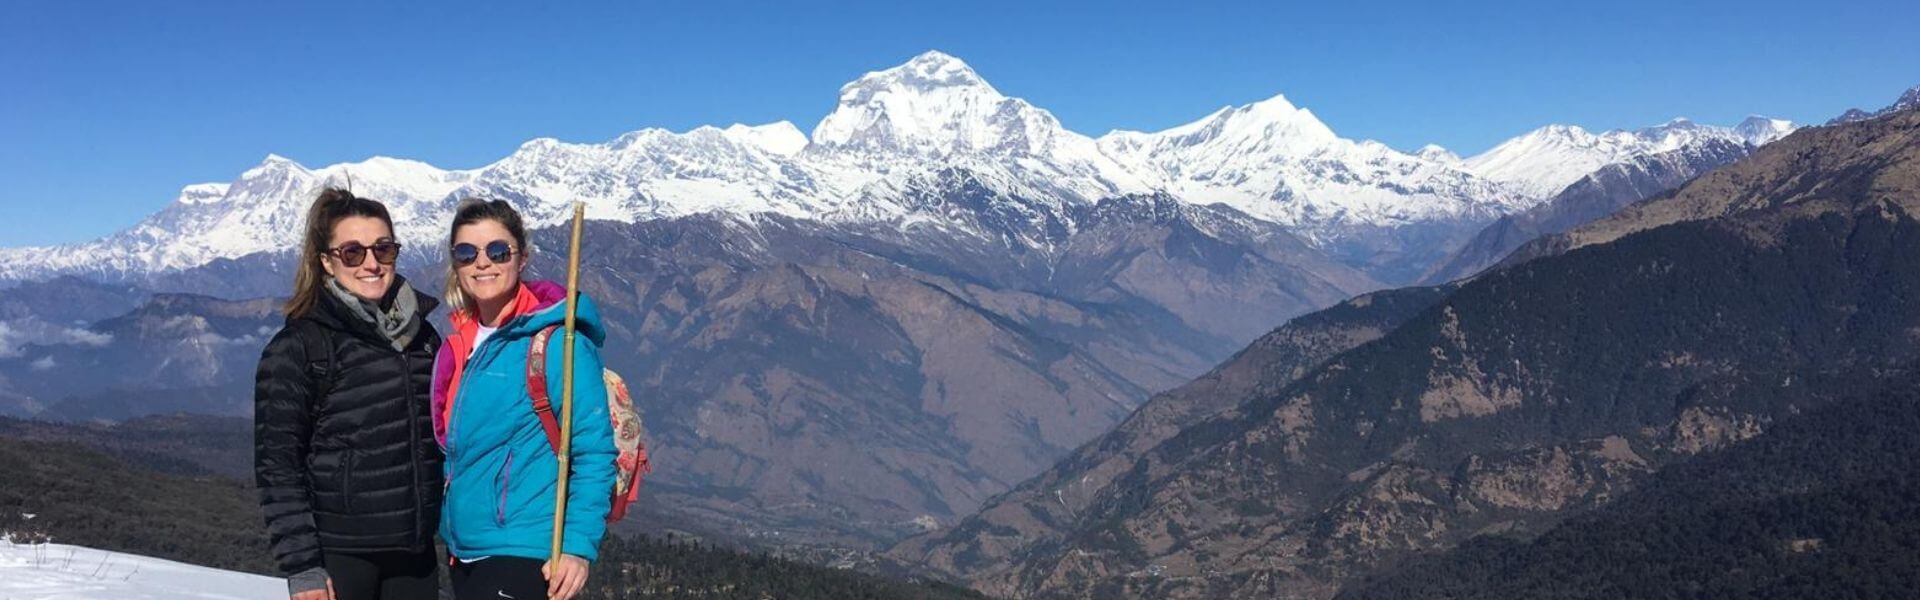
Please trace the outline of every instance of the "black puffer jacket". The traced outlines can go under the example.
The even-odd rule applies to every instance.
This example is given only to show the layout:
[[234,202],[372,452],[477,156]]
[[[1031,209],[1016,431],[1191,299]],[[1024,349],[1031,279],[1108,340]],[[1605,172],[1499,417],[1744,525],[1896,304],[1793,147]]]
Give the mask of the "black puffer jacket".
[[[432,429],[430,392],[434,359],[441,340],[426,318],[438,302],[418,294],[422,325],[404,352],[397,351],[371,324],[354,316],[341,300],[326,292],[310,314],[290,319],[266,346],[258,368],[255,397],[256,474],[274,554],[284,574],[293,575],[322,565],[321,548],[338,553],[432,550],[443,496],[443,458]],[[396,283],[393,295],[406,288]]]

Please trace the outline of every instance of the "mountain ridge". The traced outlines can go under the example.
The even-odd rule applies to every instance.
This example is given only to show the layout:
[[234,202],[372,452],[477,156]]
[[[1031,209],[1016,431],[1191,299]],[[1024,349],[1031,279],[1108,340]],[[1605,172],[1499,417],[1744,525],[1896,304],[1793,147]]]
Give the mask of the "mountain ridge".
[[1281,224],[1350,265],[1392,282],[1410,281],[1472,229],[1538,201],[1490,181],[1446,153],[1403,153],[1377,142],[1342,139],[1305,108],[1294,107],[1283,95],[1219,110],[1201,119],[1157,132],[1114,131],[1095,139],[1066,129],[1047,110],[1001,93],[960,59],[932,50],[892,68],[868,73],[842,87],[840,103],[807,135],[785,120],[764,125],[701,126],[682,132],[643,128],[601,143],[577,144],[544,137],[527,141],[506,157],[475,169],[447,170],[417,161],[380,156],[313,169],[274,154],[230,182],[187,185],[174,202],[128,229],[89,242],[0,249],[0,281],[25,282],[69,273],[116,281],[174,272],[258,253],[283,254],[297,242],[299,219],[319,185],[340,185],[388,203],[412,260],[432,261],[431,247],[459,197],[476,196],[513,200],[537,227],[564,222],[570,201],[586,202],[590,218],[630,222],[721,212],[744,216],[763,212],[833,223],[911,224],[942,221],[904,200],[948,169],[963,169],[992,191],[1028,200],[1019,210],[1054,215],[1107,197],[1159,193],[1197,204],[1225,203],[1255,218]]
[[1117,459],[1064,463],[1049,474],[1089,472],[1094,490],[1076,490],[1064,477],[1028,481],[952,529],[909,540],[895,551],[965,578],[986,593],[1024,597],[1328,597],[1344,582],[1414,553],[1444,549],[1479,532],[1503,531],[1526,535],[1551,526],[1568,513],[1606,504],[1666,464],[1747,438],[1830,398],[1792,393],[1808,378],[1843,378],[1906,364],[1919,355],[1920,314],[1910,300],[1920,283],[1906,266],[1920,255],[1920,225],[1908,181],[1920,172],[1920,112],[1803,132],[1628,210],[1659,217],[1606,230],[1617,235],[1496,269],[1469,280],[1383,335],[1352,347],[1298,376],[1285,367],[1264,371],[1245,399],[1169,433],[1154,433],[1142,452],[1123,437],[1108,437],[1086,448],[1118,448]]

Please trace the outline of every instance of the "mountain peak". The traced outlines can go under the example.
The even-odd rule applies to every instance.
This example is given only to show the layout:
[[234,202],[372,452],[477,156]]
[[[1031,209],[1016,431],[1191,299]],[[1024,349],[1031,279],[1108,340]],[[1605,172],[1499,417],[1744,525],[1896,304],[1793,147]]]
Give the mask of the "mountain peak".
[[1292,116],[1306,110],[1298,107],[1288,100],[1284,94],[1275,94],[1269,98],[1244,105],[1236,108],[1241,112],[1264,115],[1274,118],[1284,118]]
[[778,155],[789,156],[799,153],[809,142],[807,137],[792,123],[785,120],[758,126],[750,126],[736,123],[722,131],[725,136],[736,141],[754,146]]
[[1511,139],[1465,161],[1468,170],[1534,198],[1549,198],[1573,182],[1605,165],[1719,141],[1736,144],[1763,145],[1790,133],[1794,127],[1791,122],[1760,117],[1749,119],[1737,129],[1700,124],[1683,117],[1676,117],[1662,124],[1634,129],[1615,129],[1596,134],[1575,125],[1548,125]]
[[1068,135],[1051,114],[1020,99],[1005,97],[959,59],[937,51],[929,51],[893,68],[868,73],[843,87],[837,108],[816,126],[811,140],[822,147],[879,151],[891,154],[942,156],[962,151],[990,150],[1001,153],[1021,154],[1043,151],[1059,136]]
[[869,72],[842,87],[840,103],[841,107],[866,104],[876,101],[878,96],[889,94],[927,94],[946,89],[955,89],[998,97],[999,93],[962,60],[938,51],[927,51],[900,65],[880,71]]
[[1749,144],[1755,146],[1765,145],[1786,136],[1794,131],[1797,127],[1792,121],[1783,119],[1775,119],[1759,115],[1751,115],[1734,127],[1734,133]]
[[1192,145],[1214,140],[1237,139],[1249,147],[1278,145],[1292,152],[1303,152],[1338,139],[1336,134],[1307,109],[1295,106],[1281,93],[1267,99],[1239,106],[1224,107],[1202,119],[1155,134],[1167,138],[1180,145]]
[[1457,154],[1442,146],[1430,143],[1420,148],[1416,154],[1423,159],[1451,164],[1461,162],[1462,159]]
[[241,175],[240,179],[248,179],[275,172],[298,171],[307,171],[304,166],[293,160],[270,152],[261,162]]
[[930,50],[915,57],[902,65],[882,72],[890,74],[916,84],[932,86],[988,86],[968,64],[958,58],[936,50]]
[[1909,89],[1892,105],[1883,110],[1888,113],[1920,108],[1920,85]]
[[1874,112],[1869,112],[1856,108],[1849,109],[1844,113],[1828,121],[1825,125],[1829,126],[1877,118],[1910,109],[1920,109],[1920,86],[1916,86],[1907,90],[1892,104]]
[[1592,143],[1591,140],[1596,137],[1592,132],[1578,125],[1564,124],[1550,124],[1525,133],[1510,140],[1506,143],[1511,143],[1521,140],[1577,140],[1583,144]]
[[1832,125],[1870,119],[1874,115],[1858,108],[1851,108],[1828,122],[1827,125]]
[[[1647,127],[1631,131],[1631,135],[1642,140],[1658,143],[1675,135],[1688,136],[1702,131],[1706,129],[1686,117],[1675,117],[1657,126]],[[1601,135],[1616,134],[1613,130]]]

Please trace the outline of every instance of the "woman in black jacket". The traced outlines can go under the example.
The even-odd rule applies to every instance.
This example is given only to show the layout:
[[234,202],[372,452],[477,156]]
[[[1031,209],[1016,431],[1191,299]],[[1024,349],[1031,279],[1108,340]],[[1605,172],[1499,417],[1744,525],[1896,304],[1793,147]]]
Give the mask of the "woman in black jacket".
[[339,189],[325,189],[309,209],[293,293],[285,307],[286,326],[267,344],[258,367],[255,395],[255,470],[273,550],[294,600],[426,600],[438,597],[438,564],[434,545],[443,493],[442,457],[433,433],[429,407],[433,361],[441,340],[426,318],[438,302],[412,289],[393,269],[400,250],[385,206]]

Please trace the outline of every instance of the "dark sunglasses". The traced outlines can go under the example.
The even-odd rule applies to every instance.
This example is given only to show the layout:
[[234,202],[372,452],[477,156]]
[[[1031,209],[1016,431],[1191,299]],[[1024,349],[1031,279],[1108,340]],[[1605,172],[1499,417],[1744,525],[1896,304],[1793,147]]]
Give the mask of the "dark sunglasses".
[[369,246],[365,246],[357,242],[349,242],[340,246],[327,249],[325,253],[335,256],[345,267],[359,267],[364,261],[369,250],[380,265],[391,265],[396,262],[402,245],[393,241],[381,241]]
[[[507,262],[513,255],[515,251],[509,243],[503,240],[497,240],[485,244],[485,254],[490,262],[498,264]],[[463,266],[469,265],[475,262],[481,253],[481,249],[469,243],[461,243],[452,246],[452,257],[456,265]]]

